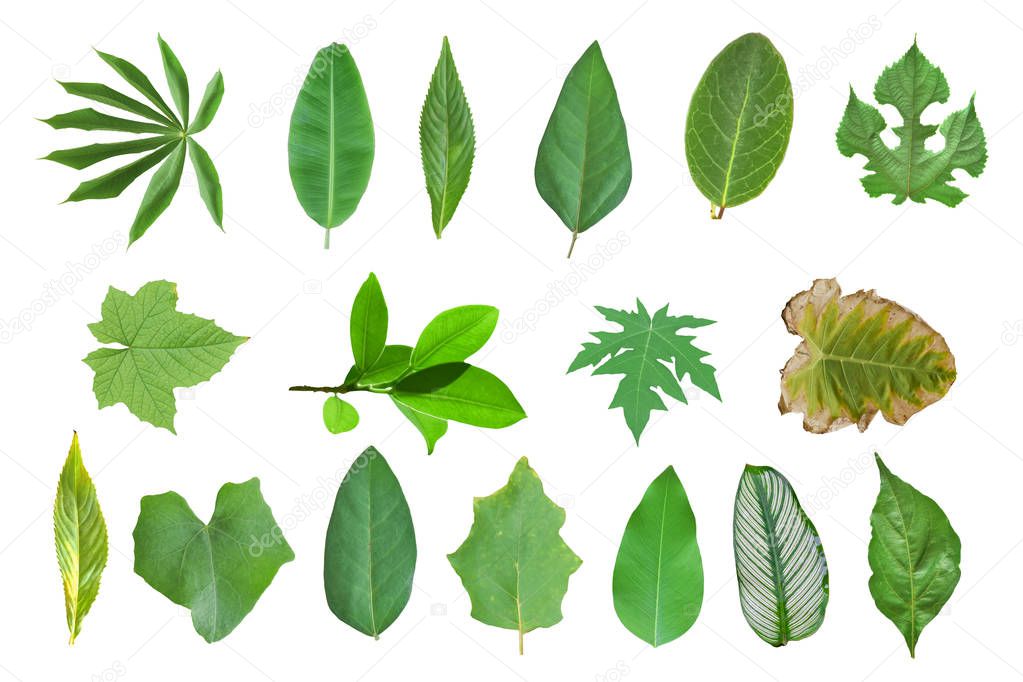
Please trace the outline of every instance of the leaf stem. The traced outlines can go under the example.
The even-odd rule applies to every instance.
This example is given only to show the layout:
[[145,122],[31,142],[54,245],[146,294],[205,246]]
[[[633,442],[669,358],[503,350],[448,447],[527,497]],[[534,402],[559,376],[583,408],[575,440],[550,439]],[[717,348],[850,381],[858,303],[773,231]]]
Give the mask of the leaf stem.
[[321,386],[299,385],[297,386],[293,386],[288,389],[289,391],[306,392],[325,392],[338,394],[342,394],[357,390],[356,387],[347,385],[333,386]]
[[578,231],[573,230],[571,242],[569,250],[566,258],[571,258],[578,235]]
[[325,250],[330,248],[330,228],[325,228],[324,248]]

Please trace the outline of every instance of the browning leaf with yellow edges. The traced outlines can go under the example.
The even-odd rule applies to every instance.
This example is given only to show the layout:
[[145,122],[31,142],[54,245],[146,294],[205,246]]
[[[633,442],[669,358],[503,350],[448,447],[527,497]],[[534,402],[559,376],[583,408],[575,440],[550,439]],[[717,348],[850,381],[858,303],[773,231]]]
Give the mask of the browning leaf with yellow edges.
[[890,423],[902,425],[912,416],[945,395],[956,376],[954,359],[943,337],[913,312],[870,291],[860,291],[843,297],[836,279],[819,279],[810,289],[791,298],[781,315],[790,333],[804,338],[782,371],[780,409],[782,413],[799,412],[804,413],[804,428],[811,433],[827,433],[855,423],[863,432],[879,411]]

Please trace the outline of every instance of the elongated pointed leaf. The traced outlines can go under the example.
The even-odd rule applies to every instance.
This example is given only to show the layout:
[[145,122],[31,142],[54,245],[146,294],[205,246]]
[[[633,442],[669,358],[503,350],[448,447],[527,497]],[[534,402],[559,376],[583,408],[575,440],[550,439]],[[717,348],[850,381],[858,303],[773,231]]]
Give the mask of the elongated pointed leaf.
[[91,108],[85,108],[63,114],[59,114],[41,121],[56,129],[77,129],[89,131],[114,131],[119,132],[169,134],[177,132],[175,128],[164,125],[133,120],[104,114]]
[[945,514],[936,502],[893,474],[875,453],[880,479],[880,490],[870,517],[872,533],[868,548],[868,558],[872,573],[868,584],[871,595],[882,614],[894,623],[903,635],[910,653],[913,658],[921,631],[937,616],[954,591],[960,578],[961,542]]
[[104,52],[96,50],[97,55],[110,66],[128,83],[144,96],[161,112],[176,124],[179,128],[183,128],[178,118],[155,88],[150,80],[144,73],[131,63],[126,60]]
[[438,238],[452,217],[468,184],[475,153],[475,136],[472,116],[455,65],[447,37],[444,37],[440,54],[420,117],[420,143],[427,190],[430,197],[434,232]]
[[176,128],[176,124],[164,115],[143,103],[119,92],[103,84],[78,82],[58,82],[68,94],[89,99],[118,108],[154,121],[164,126]]
[[400,484],[384,458],[375,448],[369,447],[354,462],[339,487],[327,531],[324,567],[324,581],[327,603],[336,617],[360,632],[378,638],[398,617],[406,606],[412,590],[417,554],[415,533],[410,512]]
[[494,375],[480,368],[459,362],[434,366],[410,375],[399,382],[392,392],[392,397],[406,406],[436,418],[489,428],[503,428],[517,422],[526,416],[522,408],[508,387]]
[[218,70],[208,83],[193,120],[188,129],[190,135],[200,132],[208,127],[219,109],[224,92],[224,85],[222,73]]
[[54,523],[56,552],[64,589],[67,622],[72,645],[80,633],[83,620],[90,610],[98,594],[100,579],[108,559],[108,542],[106,525],[98,501],[95,487],[83,463],[77,434],[75,432],[68,456],[61,472],[54,509]]
[[174,148],[172,152],[153,176],[144,195],[129,235],[129,245],[139,239],[149,228],[171,203],[179,185],[183,169],[187,145],[187,141],[183,139]]
[[198,183],[200,195],[207,207],[210,214],[217,226],[223,230],[223,199],[219,176],[211,158],[204,148],[199,145],[194,139],[189,138],[188,143],[189,154]]
[[391,395],[392,401],[397,408],[420,433],[426,442],[428,455],[433,453],[437,441],[447,433],[448,422],[407,406]]
[[823,547],[814,525],[803,511],[793,489],[784,476],[771,467],[747,465],[740,480],[734,506],[733,535],[736,570],[741,607],[748,624],[761,639],[775,647],[808,637],[818,630],[823,621],[829,597],[829,574]]
[[568,588],[568,579],[583,562],[563,541],[559,532],[565,521],[565,511],[546,496],[540,479],[524,457],[518,461],[506,485],[491,495],[473,499],[474,521],[467,538],[457,550],[447,557],[461,580],[472,601],[472,617],[485,624],[518,631],[520,655],[523,651],[523,635],[539,627],[551,627],[562,620],[561,602]]
[[584,232],[602,219],[622,202],[631,184],[632,167],[625,122],[619,106],[616,90],[598,43],[593,42],[568,74],[539,146],[534,172],[537,191],[572,233],[572,248],[579,233]]
[[168,44],[158,34],[158,41],[168,86],[181,118],[183,128],[187,129],[189,125],[189,89],[186,74],[180,62]]
[[781,413],[802,412],[804,429],[814,433],[823,433],[854,424],[863,432],[879,411],[890,423],[902,425],[913,415],[944,396],[956,378],[955,361],[943,337],[918,316],[895,302],[880,297],[873,291],[861,291],[843,296],[836,280],[815,280],[812,288],[793,297],[784,309],[782,316],[790,333],[804,338],[782,371]]
[[612,586],[615,610],[623,625],[638,637],[655,647],[674,640],[691,628],[699,614],[704,594],[704,578],[702,561],[696,535],[696,521],[686,493],[673,468],[669,466],[651,484],[629,519],[619,549],[614,569]]
[[326,229],[325,246],[329,246],[329,230],[339,225],[353,214],[368,184],[374,155],[374,132],[367,98],[358,69],[347,47],[336,43],[319,51],[299,92],[291,119],[288,146],[290,176],[299,202],[309,217]]
[[350,335],[353,354],[356,368],[363,370],[370,368],[379,358],[385,347],[388,323],[388,313],[386,303],[378,279],[371,272],[354,299],[350,323]]
[[789,141],[793,119],[793,98],[791,84],[783,58],[767,37],[756,32],[742,36],[725,47],[713,60],[703,75],[692,97],[686,121],[685,148],[688,166],[694,182],[703,195],[711,201],[711,217],[720,218],[726,207],[737,206],[759,196],[772,180],[781,164]]
[[120,142],[106,143],[98,143],[75,148],[54,151],[43,158],[77,169],[83,169],[101,161],[121,155],[134,154],[152,150],[174,141],[174,137],[158,136]]
[[387,345],[372,366],[360,375],[356,381],[358,386],[371,386],[389,384],[395,381],[410,368],[410,360],[413,348],[403,345]]
[[419,370],[440,364],[463,361],[482,348],[495,329],[499,313],[495,307],[483,305],[469,305],[450,309],[439,314],[423,330],[412,353],[411,364],[414,369]]
[[133,182],[140,176],[160,162],[165,158],[181,144],[180,139],[172,139],[157,150],[126,165],[116,169],[96,178],[81,183],[65,201],[69,202],[117,197]]

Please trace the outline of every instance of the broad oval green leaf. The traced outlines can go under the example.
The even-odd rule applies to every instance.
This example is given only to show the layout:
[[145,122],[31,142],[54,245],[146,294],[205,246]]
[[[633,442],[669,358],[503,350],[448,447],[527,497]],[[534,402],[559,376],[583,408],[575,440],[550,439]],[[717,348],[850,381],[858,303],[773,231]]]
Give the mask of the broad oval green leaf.
[[385,300],[378,279],[371,273],[360,288],[353,302],[350,324],[350,336],[355,365],[360,370],[369,369],[378,359],[385,348],[388,323],[388,313]]
[[523,651],[523,635],[537,628],[553,626],[562,620],[561,602],[568,588],[568,579],[583,563],[563,540],[559,532],[565,521],[565,511],[546,496],[540,479],[524,457],[518,461],[506,485],[491,495],[473,499],[474,521],[467,538],[448,559],[470,597],[472,605],[472,617],[485,624],[518,631],[520,655]]
[[495,307],[484,305],[468,305],[450,309],[439,314],[428,324],[421,334],[411,356],[411,364],[414,369],[419,370],[441,364],[463,361],[482,348],[496,327],[499,314]]
[[179,494],[172,492],[142,497],[138,521],[133,533],[135,548],[134,569],[149,585],[175,603],[190,609],[194,629],[208,642],[217,641],[227,636],[253,608],[282,565],[294,559],[294,553],[284,537],[260,491],[259,479],[254,478],[242,484],[225,483],[218,493],[214,512],[208,523],[203,523]]
[[392,402],[402,414],[420,433],[426,442],[428,455],[433,453],[437,441],[447,433],[448,422],[415,409],[404,404],[391,395]]
[[936,502],[893,474],[875,452],[880,478],[880,488],[870,519],[872,533],[868,548],[868,558],[872,573],[868,583],[870,592],[879,611],[896,625],[905,638],[911,657],[915,657],[916,646],[921,632],[939,613],[954,591],[960,578],[961,542],[945,514]]
[[526,416],[520,405],[508,387],[494,375],[482,369],[460,362],[434,366],[410,375],[399,382],[391,394],[394,399],[408,407],[436,418],[489,428],[502,428],[512,425]]
[[178,118],[153,85],[149,78],[139,69],[129,61],[95,49],[98,56],[104,61],[127,82],[150,101],[161,112],[179,128],[183,129]]
[[188,141],[184,137],[173,146],[173,150],[150,180],[129,233],[129,246],[140,238],[169,206],[179,186],[184,164]]
[[696,520],[685,491],[673,468],[669,466],[650,484],[641,501],[630,517],[621,541],[614,569],[612,587],[615,611],[625,627],[638,637],[655,647],[674,640],[691,628],[700,613],[704,591],[704,576],[701,556],[696,537]]
[[339,225],[353,214],[368,185],[374,154],[374,131],[368,103],[360,74],[347,46],[335,43],[320,50],[313,62],[298,95],[291,119],[288,146],[290,177],[299,202],[309,217],[326,229],[325,247],[329,247],[329,230]]
[[54,509],[54,524],[56,552],[64,589],[67,624],[70,632],[70,645],[81,632],[82,621],[90,610],[98,594],[100,579],[108,559],[108,539],[106,525],[99,505],[95,487],[83,463],[78,436],[74,433],[69,453],[60,475]]
[[622,202],[631,184],[632,168],[626,126],[619,104],[615,87],[599,46],[595,40],[587,49],[568,74],[539,146],[534,172],[537,191],[573,234],[568,256],[570,257],[578,236],[605,217]]
[[58,82],[68,94],[81,97],[124,110],[154,121],[166,127],[177,128],[177,124],[161,113],[143,103],[115,90],[104,84],[79,82]]
[[451,219],[468,184],[475,153],[475,136],[472,116],[455,65],[447,37],[444,37],[440,54],[420,117],[420,132],[421,154],[425,174],[427,191],[430,197],[434,232],[439,239],[443,230]]
[[740,205],[760,195],[772,180],[781,164],[788,144],[793,121],[793,97],[791,84],[783,58],[766,36],[751,32],[740,37],[725,47],[713,60],[701,78],[693,95],[686,119],[685,148],[688,166],[696,186],[711,202],[711,217],[720,218],[727,207]]
[[880,297],[873,291],[860,291],[843,297],[836,279],[814,281],[812,288],[793,297],[785,307],[782,316],[790,333],[804,338],[782,371],[781,413],[802,412],[804,429],[813,433],[826,433],[854,424],[863,432],[879,411],[889,423],[902,425],[912,416],[945,395],[956,377],[955,361],[943,337],[918,316],[895,302]]
[[358,425],[359,419],[358,413],[352,405],[336,396],[331,396],[326,399],[323,408],[323,420],[328,431],[333,434],[339,434],[353,430]]
[[120,142],[92,144],[80,147],[54,151],[42,158],[56,162],[66,166],[80,170],[107,159],[122,155],[133,154],[150,151],[174,141],[174,138],[166,136],[158,136]]
[[409,508],[399,483],[383,456],[373,447],[369,447],[355,460],[339,487],[327,531],[324,567],[324,581],[327,603],[336,617],[360,632],[378,638],[401,614],[411,595],[417,555],[415,532]]
[[750,627],[761,639],[775,647],[808,637],[817,631],[823,621],[829,597],[829,573],[824,551],[816,529],[801,507],[793,489],[785,477],[772,467],[747,465],[740,480],[734,505],[733,536],[737,580],[742,611]]
[[177,57],[169,46],[159,34],[158,43],[160,49],[167,82],[173,99],[180,115],[182,123],[182,128],[187,129],[189,125],[189,90],[186,73]]
[[410,360],[413,348],[403,345],[387,345],[372,366],[358,376],[355,383],[359,386],[378,386],[392,383],[401,377],[410,367]]
[[169,134],[174,133],[177,129],[159,124],[140,121],[113,116],[99,112],[91,108],[86,108],[56,115],[48,119],[41,120],[55,129],[78,129],[88,131],[112,131],[119,132]]

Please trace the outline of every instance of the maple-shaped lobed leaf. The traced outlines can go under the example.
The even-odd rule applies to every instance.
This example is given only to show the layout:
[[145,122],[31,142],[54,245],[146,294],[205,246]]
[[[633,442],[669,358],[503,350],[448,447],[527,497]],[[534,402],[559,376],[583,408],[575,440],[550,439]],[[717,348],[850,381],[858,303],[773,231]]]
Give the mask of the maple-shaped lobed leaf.
[[715,323],[711,320],[685,316],[668,316],[668,306],[663,307],[651,317],[641,301],[637,300],[637,312],[632,312],[597,306],[597,310],[608,320],[621,326],[622,330],[613,332],[601,331],[591,333],[598,342],[586,342],[569,368],[569,372],[588,366],[596,366],[593,375],[624,374],[609,409],[622,407],[626,421],[637,443],[652,410],[667,410],[655,388],[683,403],[688,402],[679,382],[688,374],[693,384],[721,401],[720,393],[714,374],[715,368],[702,360],[711,354],[692,345],[695,336],[678,335],[680,329],[702,327]]
[[177,311],[177,285],[166,281],[155,281],[142,286],[134,296],[111,286],[102,305],[102,319],[88,327],[100,343],[119,344],[122,348],[100,348],[83,359],[95,372],[93,389],[101,408],[122,403],[139,419],[174,432],[176,407],[173,388],[190,387],[207,380],[223,368],[237,347],[248,339],[228,333],[210,320]]
[[843,297],[836,279],[816,280],[811,288],[792,297],[781,315],[790,333],[801,336],[803,340],[782,370],[782,393],[779,407],[782,413],[800,412],[804,413],[804,428],[811,433],[824,433],[855,424],[863,432],[879,410],[890,423],[902,425],[913,415],[945,395],[956,376],[954,359],[943,337],[918,316],[895,302],[879,297],[872,291],[860,291]]
[[[874,96],[878,103],[895,106],[904,123],[892,129],[900,142],[893,150],[880,138],[887,125],[881,113],[874,107],[858,98],[851,87],[847,106],[836,136],[839,152],[848,157],[861,153],[869,160],[864,169],[872,172],[860,180],[870,197],[892,194],[894,204],[901,204],[908,198],[920,204],[931,198],[953,208],[968,196],[953,184],[953,169],[962,169],[975,178],[984,170],[987,156],[984,132],[977,118],[972,97],[966,108],[949,114],[940,126],[925,124],[921,121],[922,115],[931,104],[947,102],[950,89],[941,70],[926,59],[915,43],[901,59],[885,69],[875,85]],[[939,131],[946,145],[939,151],[928,150],[924,143]]]

